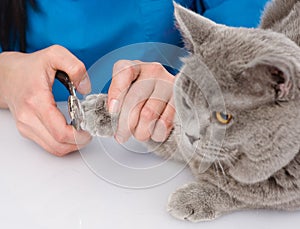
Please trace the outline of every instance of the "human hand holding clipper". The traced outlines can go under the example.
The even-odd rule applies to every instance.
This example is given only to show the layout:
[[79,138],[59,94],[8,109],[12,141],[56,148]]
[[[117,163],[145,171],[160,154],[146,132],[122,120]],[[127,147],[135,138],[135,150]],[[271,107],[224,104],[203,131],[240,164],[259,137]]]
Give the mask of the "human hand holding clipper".
[[57,69],[62,70],[67,73],[79,92],[83,94],[89,93],[90,89],[90,83],[84,65],[71,53],[66,49],[57,45],[29,54],[17,52],[4,52],[0,54],[0,67],[1,71],[0,82],[0,108],[8,108],[11,112],[15,120],[18,129],[21,135],[35,142],[49,152],[58,156],[62,156],[79,149],[83,147],[90,141],[91,137],[89,134],[83,131],[76,131],[73,126],[67,124],[65,118],[56,105],[52,92],[52,87]]

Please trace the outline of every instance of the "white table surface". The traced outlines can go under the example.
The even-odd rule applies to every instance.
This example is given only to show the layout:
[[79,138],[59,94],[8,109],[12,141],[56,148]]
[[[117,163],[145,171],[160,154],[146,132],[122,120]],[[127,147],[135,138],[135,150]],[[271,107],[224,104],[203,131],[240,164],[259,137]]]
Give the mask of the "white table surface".
[[[254,211],[246,211],[229,214],[214,221],[194,224],[177,220],[168,215],[165,209],[168,195],[181,185],[193,180],[188,169],[181,171],[178,175],[159,185],[149,188],[133,189],[129,187],[140,184],[135,183],[131,184],[126,174],[117,174],[115,168],[106,167],[113,175],[110,183],[105,174],[104,179],[91,170],[83,159],[83,154],[76,152],[68,156],[61,158],[50,155],[34,143],[21,137],[16,128],[10,112],[5,110],[0,110],[0,228],[17,229],[39,229],[61,229],[138,228],[170,228],[174,229],[185,228],[223,228],[267,228],[300,228],[300,212]],[[124,164],[141,168],[152,163],[156,163],[162,159],[155,158],[149,154],[127,153],[125,149],[118,146],[112,139],[108,139],[105,144],[109,144],[107,151],[113,155]],[[85,148],[84,153],[92,153],[104,154],[98,144]],[[149,177],[140,177],[141,181],[151,184],[153,176],[145,174]],[[124,186],[128,183],[128,188],[113,185],[117,176],[119,180],[115,181]],[[59,106],[65,111],[66,103]],[[170,164],[170,169],[174,169],[177,165]],[[113,152],[116,148],[121,152]]]

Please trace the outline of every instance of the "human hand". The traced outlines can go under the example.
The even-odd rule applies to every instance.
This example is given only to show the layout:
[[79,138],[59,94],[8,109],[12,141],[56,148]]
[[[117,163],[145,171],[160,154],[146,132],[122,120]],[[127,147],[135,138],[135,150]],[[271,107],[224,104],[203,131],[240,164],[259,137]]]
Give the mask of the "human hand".
[[16,125],[20,133],[25,137],[34,141],[50,153],[61,156],[81,148],[87,144],[91,138],[89,134],[83,131],[76,131],[72,126],[67,124],[65,118],[57,108],[52,93],[52,87],[55,77],[56,70],[61,70],[67,73],[79,92],[83,94],[89,93],[91,87],[84,64],[66,49],[57,45],[47,48],[30,54],[26,54],[18,52],[3,52],[0,56],[0,108],[9,108],[16,122]]
[[108,108],[110,113],[120,113],[119,117],[118,126],[115,136],[116,140],[120,143],[126,142],[132,134],[137,140],[144,141],[151,139],[157,142],[162,142],[167,138],[172,128],[175,111],[173,101],[173,86],[175,77],[168,72],[160,63],[148,63],[137,61],[121,60],[114,65],[112,82],[108,92]]

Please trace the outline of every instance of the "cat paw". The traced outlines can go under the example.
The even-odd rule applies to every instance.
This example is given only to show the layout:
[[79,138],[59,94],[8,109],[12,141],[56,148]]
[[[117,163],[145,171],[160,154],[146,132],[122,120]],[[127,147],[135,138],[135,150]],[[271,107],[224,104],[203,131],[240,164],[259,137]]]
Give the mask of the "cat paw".
[[93,136],[99,136],[104,137],[113,136],[114,132],[114,126],[113,124],[114,120],[111,116],[107,110],[107,95],[105,94],[94,94],[87,96],[81,103],[85,116],[85,121],[81,124],[81,128],[86,131],[90,133]]
[[[230,205],[227,200],[222,199],[222,197],[225,193],[214,186],[204,183],[192,183],[183,186],[174,192],[169,198],[167,209],[169,213],[177,219],[191,221],[191,222],[208,221],[212,220],[223,214],[226,208],[228,204]],[[225,208],[224,210],[221,210],[219,205]]]

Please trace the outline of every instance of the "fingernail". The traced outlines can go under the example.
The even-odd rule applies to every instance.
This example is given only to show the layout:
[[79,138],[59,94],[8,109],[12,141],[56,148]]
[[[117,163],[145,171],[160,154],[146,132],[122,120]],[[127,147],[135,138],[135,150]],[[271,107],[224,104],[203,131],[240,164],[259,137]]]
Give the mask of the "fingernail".
[[118,143],[123,144],[121,143],[125,143],[126,140],[123,136],[116,134],[115,136],[115,140],[116,139]]
[[88,76],[86,76],[80,83],[78,87],[77,88],[77,89],[80,93],[87,94],[91,92],[91,86],[90,81]]
[[109,113],[111,114],[115,114],[119,113],[119,101],[115,99],[113,99],[110,101],[109,108]]

